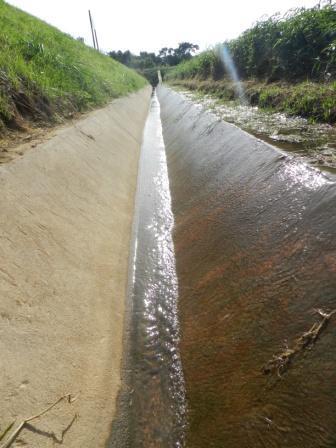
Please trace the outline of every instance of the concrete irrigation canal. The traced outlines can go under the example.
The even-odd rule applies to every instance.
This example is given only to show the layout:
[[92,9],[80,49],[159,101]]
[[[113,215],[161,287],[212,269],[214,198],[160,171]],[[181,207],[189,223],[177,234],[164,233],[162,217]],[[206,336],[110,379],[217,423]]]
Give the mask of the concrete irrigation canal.
[[[144,135],[136,206],[134,271],[131,275],[132,316],[129,322],[129,354],[126,364],[128,393],[124,391],[119,419],[114,427],[112,446],[149,447],[300,447],[333,446],[336,440],[334,417],[336,410],[336,357],[332,350],[336,324],[331,317],[336,305],[336,202],[334,177],[328,177],[193,105],[171,90],[161,87],[157,91],[161,109],[162,131],[157,100],[154,96]],[[169,182],[166,173],[164,149],[167,155]],[[186,414],[185,387],[188,410]]]
[[186,414],[185,409],[185,392],[181,363],[178,349],[179,337],[177,303],[178,297],[178,287],[176,274],[174,246],[172,239],[173,220],[165,150],[162,133],[159,102],[155,94],[152,99],[149,114],[145,128],[138,177],[138,189],[136,199],[130,275],[128,338],[128,358],[125,364],[128,391],[126,390],[120,401],[120,419],[112,430],[112,446],[117,448],[122,446],[157,447],[183,447]]
[[[63,440],[66,447],[153,448],[328,448],[336,447],[336,314],[336,175],[322,172],[222,120],[162,84],[151,97],[149,87],[92,114],[0,169],[2,222],[0,276],[6,311],[1,312],[1,349],[4,380],[0,385],[2,420],[9,423],[14,415],[30,415],[67,391],[77,397],[71,407],[56,411],[23,433],[17,446],[51,447]],[[20,356],[12,357],[13,346]],[[12,202],[19,204],[13,214]]]

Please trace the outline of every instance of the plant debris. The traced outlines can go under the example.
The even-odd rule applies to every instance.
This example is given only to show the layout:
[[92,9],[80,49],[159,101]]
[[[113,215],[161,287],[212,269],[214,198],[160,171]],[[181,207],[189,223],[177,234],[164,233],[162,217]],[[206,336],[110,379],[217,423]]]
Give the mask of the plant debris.
[[279,377],[288,369],[294,358],[300,353],[307,348],[312,346],[317,340],[323,330],[327,325],[331,317],[336,313],[336,309],[328,313],[320,309],[315,311],[322,317],[322,321],[314,323],[312,327],[295,341],[293,348],[286,346],[284,350],[278,355],[274,355],[270,361],[269,360],[262,370],[265,375],[275,373],[277,373]]
[[[0,446],[0,448],[9,448],[16,439],[26,425],[32,421],[37,419],[41,417],[47,413],[52,409],[59,403],[65,399],[70,404],[74,402],[79,396],[73,397],[72,398],[71,394],[67,394],[57,399],[52,405],[51,405],[39,413],[21,421],[14,431],[10,435],[7,440],[4,444]],[[12,428],[16,422],[14,420],[7,428],[1,436],[0,440],[2,440]],[[74,420],[78,417],[75,415]]]

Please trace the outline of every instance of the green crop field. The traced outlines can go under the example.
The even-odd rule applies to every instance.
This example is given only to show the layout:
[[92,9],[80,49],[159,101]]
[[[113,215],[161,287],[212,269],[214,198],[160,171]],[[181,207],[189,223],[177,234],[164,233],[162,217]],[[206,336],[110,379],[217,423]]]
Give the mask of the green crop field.
[[140,75],[115,61],[110,57],[104,55],[90,48],[83,43],[75,39],[40,20],[0,0],[0,130],[6,126],[15,127],[18,117],[44,121],[76,111],[83,111],[107,103],[110,99],[118,97],[139,89],[145,85],[146,81]]

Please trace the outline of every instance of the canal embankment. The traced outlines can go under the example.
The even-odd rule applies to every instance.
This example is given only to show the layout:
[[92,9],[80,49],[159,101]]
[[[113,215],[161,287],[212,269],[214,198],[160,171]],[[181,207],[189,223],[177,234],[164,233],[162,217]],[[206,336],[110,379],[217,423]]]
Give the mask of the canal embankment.
[[147,116],[151,89],[147,88],[139,92],[120,99],[55,132],[51,139],[30,149],[23,156],[0,166],[1,203],[0,286],[1,377],[0,384],[1,414],[0,418],[1,432],[11,423],[36,414],[67,392],[77,399],[70,405],[62,404],[23,430],[19,437],[21,445],[47,448],[61,442],[68,447],[103,447],[109,437],[120,381],[123,346],[123,328],[128,268],[129,244],[131,236],[138,164],[144,124]]
[[251,105],[247,95],[244,102],[236,99],[221,99],[214,93],[207,93],[182,87],[178,84],[172,87],[187,99],[214,114],[220,119],[233,124],[262,140],[278,148],[295,156],[302,161],[325,171],[336,172],[336,126],[325,123],[312,122],[308,119],[298,116],[292,116],[284,112],[277,112],[265,109],[256,105]]
[[[307,81],[295,84],[282,81],[272,83],[255,80],[240,81],[248,104],[252,106],[257,106],[267,111],[286,113],[291,116],[300,116],[309,119],[310,122],[316,122],[327,123],[335,125],[336,121],[336,91],[334,83],[317,83]],[[204,94],[210,94],[219,100],[224,101],[232,101],[237,99],[235,82],[228,80],[219,80],[186,79],[171,81],[172,86],[181,87]]]

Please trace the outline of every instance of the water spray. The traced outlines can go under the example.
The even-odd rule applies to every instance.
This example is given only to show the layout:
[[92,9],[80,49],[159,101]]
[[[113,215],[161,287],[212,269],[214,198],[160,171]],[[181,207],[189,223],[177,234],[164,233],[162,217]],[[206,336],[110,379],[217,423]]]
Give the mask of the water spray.
[[239,78],[238,73],[231,55],[227,46],[223,44],[218,47],[218,51],[220,59],[222,62],[227,72],[234,83],[234,89],[237,96],[242,104],[247,104],[247,102],[243,86]]

